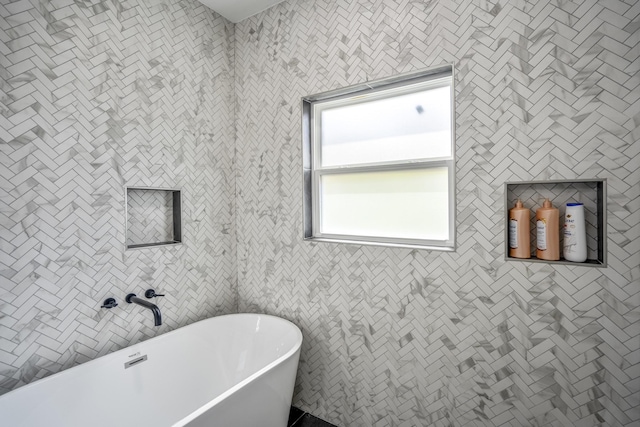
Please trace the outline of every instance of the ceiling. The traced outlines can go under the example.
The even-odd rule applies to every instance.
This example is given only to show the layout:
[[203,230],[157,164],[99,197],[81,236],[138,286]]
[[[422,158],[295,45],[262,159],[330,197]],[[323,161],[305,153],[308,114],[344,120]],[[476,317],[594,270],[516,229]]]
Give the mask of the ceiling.
[[267,9],[274,5],[279,3],[284,0],[198,0],[203,4],[234,23],[239,22],[262,11]]

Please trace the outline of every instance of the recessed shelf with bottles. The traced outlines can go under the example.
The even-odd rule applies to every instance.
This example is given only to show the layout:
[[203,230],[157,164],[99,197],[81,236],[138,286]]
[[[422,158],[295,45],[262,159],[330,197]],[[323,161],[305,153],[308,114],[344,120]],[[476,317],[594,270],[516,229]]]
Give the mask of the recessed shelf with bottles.
[[[509,182],[505,184],[505,210],[504,214],[505,222],[505,259],[511,261],[540,262],[554,264],[579,265],[597,267],[606,267],[606,179],[577,179],[569,180],[530,181],[526,182]],[[564,223],[566,203],[579,202],[584,202],[586,226],[588,259],[582,263],[567,261],[562,258],[558,261],[541,260],[536,258],[535,212],[542,204],[545,198],[551,200],[554,206],[560,210],[560,228]],[[530,224],[531,258],[526,259],[509,257],[508,222],[509,209],[515,205],[518,198],[530,211],[531,222]],[[563,233],[560,229],[560,249],[563,245]]]

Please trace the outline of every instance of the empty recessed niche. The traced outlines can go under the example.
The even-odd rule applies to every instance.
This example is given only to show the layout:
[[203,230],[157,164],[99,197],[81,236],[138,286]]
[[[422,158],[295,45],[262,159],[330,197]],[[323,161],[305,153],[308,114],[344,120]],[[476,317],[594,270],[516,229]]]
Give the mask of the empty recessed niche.
[[138,187],[126,187],[126,249],[134,249],[164,245],[170,245],[181,244],[182,238],[181,190],[177,189]]
[[[552,264],[580,265],[598,267],[606,267],[606,179],[578,179],[576,180],[559,180],[520,182],[510,182],[505,184],[505,256],[508,261],[542,262]],[[540,260],[535,257],[536,250],[535,219],[536,210],[541,206],[545,198],[549,198],[554,207],[558,208],[560,216],[559,221],[560,251],[561,257],[559,261]],[[587,243],[587,260],[582,263],[568,261],[562,258],[563,238],[562,228],[564,224],[565,207],[567,202],[584,202]],[[524,206],[530,209],[531,258],[527,259],[514,258],[509,256],[508,235],[508,212],[515,204],[518,198],[522,200]]]

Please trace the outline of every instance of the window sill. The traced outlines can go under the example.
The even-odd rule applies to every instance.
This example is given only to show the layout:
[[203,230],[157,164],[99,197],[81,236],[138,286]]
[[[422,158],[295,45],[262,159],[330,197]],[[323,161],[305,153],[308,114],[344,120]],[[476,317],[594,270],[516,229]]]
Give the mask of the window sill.
[[302,239],[307,242],[316,242],[340,244],[350,244],[364,246],[376,246],[393,248],[419,250],[431,250],[445,252],[455,252],[455,247],[443,246],[424,245],[404,243],[393,243],[372,241],[360,240],[340,239],[321,237],[306,237]]

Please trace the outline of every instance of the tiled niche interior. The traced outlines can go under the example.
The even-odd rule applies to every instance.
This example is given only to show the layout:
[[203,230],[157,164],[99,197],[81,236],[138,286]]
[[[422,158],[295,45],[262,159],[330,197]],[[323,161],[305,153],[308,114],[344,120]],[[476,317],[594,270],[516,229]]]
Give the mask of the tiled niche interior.
[[[592,180],[559,180],[524,182],[511,182],[505,184],[505,252],[507,260],[518,261],[529,261],[551,263],[561,263],[573,265],[585,265],[599,267],[606,267],[606,180],[602,179]],[[559,244],[562,252],[564,234],[562,230],[567,202],[580,202],[584,204],[587,241],[587,260],[583,263],[570,262],[563,259],[561,254],[560,261],[539,260],[535,257],[536,247],[536,233],[535,220],[536,210],[541,207],[546,197],[552,202],[553,206],[559,209],[560,240]],[[532,258],[528,259],[522,259],[509,257],[508,236],[508,221],[509,209],[513,208],[518,199],[522,200],[524,207],[530,209],[530,237]]]
[[172,189],[137,187],[126,187],[126,249],[135,249],[163,245],[181,244],[182,240],[181,207],[181,191],[177,189]]

